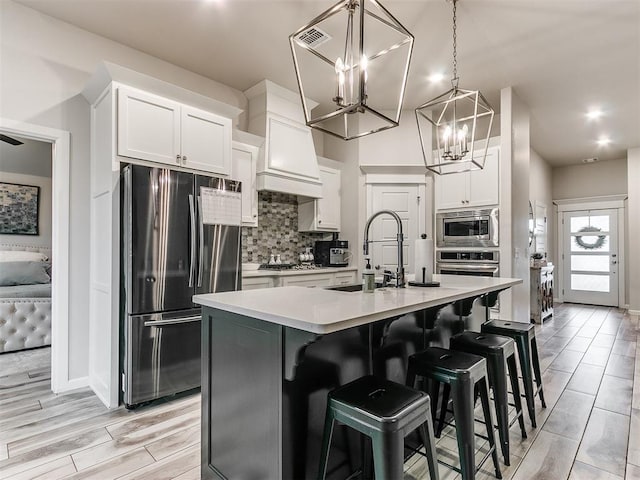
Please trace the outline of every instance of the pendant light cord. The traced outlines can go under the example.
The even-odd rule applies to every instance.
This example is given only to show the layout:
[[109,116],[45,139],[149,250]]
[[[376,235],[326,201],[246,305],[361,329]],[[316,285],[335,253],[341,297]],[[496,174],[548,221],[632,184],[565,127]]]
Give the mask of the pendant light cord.
[[456,89],[458,86],[457,63],[457,17],[456,13],[457,7],[457,0],[452,0],[453,6],[453,73],[452,84]]

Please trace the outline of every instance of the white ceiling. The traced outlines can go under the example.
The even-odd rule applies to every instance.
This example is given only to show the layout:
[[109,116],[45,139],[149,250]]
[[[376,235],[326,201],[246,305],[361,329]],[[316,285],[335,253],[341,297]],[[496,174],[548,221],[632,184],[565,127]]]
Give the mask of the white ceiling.
[[[461,88],[479,89],[499,111],[499,89],[511,85],[531,110],[531,141],[536,151],[553,166],[580,163],[582,159],[595,156],[602,160],[625,158],[627,148],[640,147],[640,0],[463,0],[458,3],[458,62]],[[297,91],[288,40],[289,35],[335,2],[331,0],[17,0],[22,4],[243,91],[265,78]],[[443,0],[382,0],[383,4],[416,38],[404,108],[411,109],[450,88],[448,80],[433,86],[425,79],[433,72],[445,72],[447,80],[451,73],[451,4]],[[588,121],[584,115],[590,107],[600,107],[605,113],[598,121]],[[602,135],[610,136],[612,143],[606,147],[597,147],[596,140]]]

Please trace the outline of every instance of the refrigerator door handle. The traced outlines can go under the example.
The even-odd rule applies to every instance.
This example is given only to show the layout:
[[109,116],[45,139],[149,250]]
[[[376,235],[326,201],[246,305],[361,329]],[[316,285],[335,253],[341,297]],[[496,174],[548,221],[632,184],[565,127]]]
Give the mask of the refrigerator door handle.
[[191,234],[190,251],[190,259],[189,282],[189,287],[193,287],[195,265],[196,247],[196,225],[195,210],[194,199],[193,195],[189,194],[190,221]]
[[145,327],[156,327],[174,325],[188,323],[196,321],[200,321],[202,317],[199,314],[198,316],[194,316],[181,318],[177,319],[170,319],[150,321],[145,321],[144,324]]
[[197,287],[201,287],[202,285],[203,264],[204,260],[204,226],[202,214],[202,200],[199,194],[197,198],[198,203],[198,207],[199,235],[199,255],[198,266]]

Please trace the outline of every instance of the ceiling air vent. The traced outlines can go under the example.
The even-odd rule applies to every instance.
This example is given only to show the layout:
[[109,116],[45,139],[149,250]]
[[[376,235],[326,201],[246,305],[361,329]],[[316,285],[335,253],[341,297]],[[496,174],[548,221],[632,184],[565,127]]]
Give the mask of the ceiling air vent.
[[586,158],[581,161],[584,163],[594,163],[598,161],[599,159],[596,157],[589,157],[591,158]]
[[315,48],[330,40],[332,38],[327,33],[316,27],[312,27],[299,34],[297,38],[299,42],[309,47]]

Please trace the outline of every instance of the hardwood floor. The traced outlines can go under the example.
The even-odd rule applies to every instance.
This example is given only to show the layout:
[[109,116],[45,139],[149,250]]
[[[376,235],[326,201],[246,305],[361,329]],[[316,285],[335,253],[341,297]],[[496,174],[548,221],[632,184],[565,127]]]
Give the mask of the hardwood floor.
[[[527,419],[528,438],[522,441],[517,423],[511,430],[511,467],[502,466],[503,478],[517,480],[587,480],[591,479],[640,480],[640,353],[638,320],[630,317],[620,310],[598,307],[564,304],[556,306],[554,318],[537,327],[537,332],[547,409],[536,402],[538,429],[532,429]],[[172,479],[188,480],[199,478],[200,444],[200,395],[192,395],[131,411],[124,408],[108,411],[87,388],[57,396],[50,392],[49,348],[0,355],[0,479],[21,479]],[[451,464],[457,461],[455,430],[448,426],[438,442],[439,455]],[[423,457],[416,455],[405,464],[405,480],[426,479],[428,475]],[[448,480],[461,478],[453,471],[440,465],[441,479]],[[495,478],[488,461],[476,478],[481,479]],[[480,442],[478,458],[482,457],[488,448],[486,442]]]

